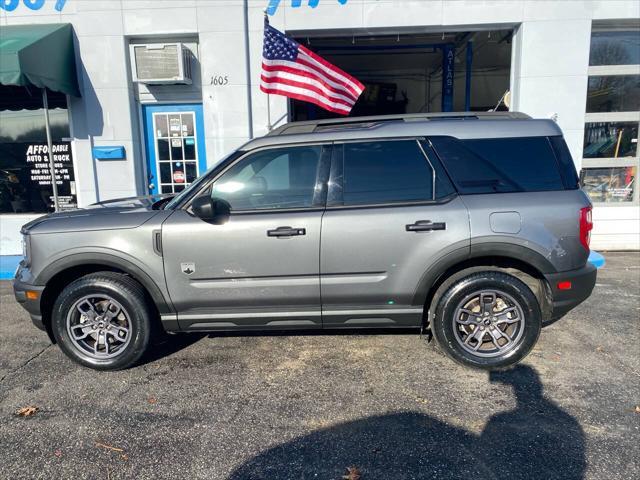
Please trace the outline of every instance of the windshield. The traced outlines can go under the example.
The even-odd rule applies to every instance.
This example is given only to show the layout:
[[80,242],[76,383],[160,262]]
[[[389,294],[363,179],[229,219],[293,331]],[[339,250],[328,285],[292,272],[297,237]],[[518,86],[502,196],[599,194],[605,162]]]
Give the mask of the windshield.
[[211,167],[184,190],[174,197],[164,207],[164,209],[170,209],[174,208],[181,203],[193,193],[199,190],[204,183],[211,177],[211,173],[220,166],[237,158],[245,153],[244,151],[235,151],[225,157],[218,163]]

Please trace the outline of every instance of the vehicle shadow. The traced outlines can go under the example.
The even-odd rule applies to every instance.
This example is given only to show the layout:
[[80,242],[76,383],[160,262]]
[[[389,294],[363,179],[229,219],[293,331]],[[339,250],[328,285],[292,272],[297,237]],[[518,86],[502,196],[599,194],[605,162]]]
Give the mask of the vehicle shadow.
[[468,431],[419,412],[400,412],[364,418],[315,431],[310,434],[276,446],[252,458],[236,469],[230,476],[230,480],[285,479],[342,479],[348,466],[358,467],[361,480],[378,479],[384,480],[413,479],[475,478],[502,479],[582,479],[585,471],[585,439],[582,429],[575,418],[544,397],[538,374],[533,368],[521,365],[509,371],[490,373],[490,382],[511,385],[517,403],[514,409],[492,416],[480,435]]
[[196,343],[207,336],[205,333],[191,333],[187,334],[179,334],[175,335],[161,334],[154,340],[151,347],[136,366],[142,366],[172,355]]
[[299,330],[277,330],[267,331],[261,330],[206,332],[183,332],[175,334],[167,334],[163,332],[156,332],[156,337],[152,344],[152,346],[136,366],[145,365],[170,356],[198,342],[204,338],[239,337],[265,337],[338,335],[350,336],[359,335],[372,335],[376,334],[399,335],[416,334],[416,328],[396,328],[394,329],[379,329],[362,331],[362,329],[346,329],[327,331],[313,329]]

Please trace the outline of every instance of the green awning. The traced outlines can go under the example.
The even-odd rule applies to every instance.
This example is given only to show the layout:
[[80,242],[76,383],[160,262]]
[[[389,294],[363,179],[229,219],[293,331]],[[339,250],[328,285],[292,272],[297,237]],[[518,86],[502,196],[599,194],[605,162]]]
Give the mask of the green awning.
[[43,24],[41,25],[17,25],[1,26],[0,31],[0,84],[7,86],[33,86],[80,97],[77,79],[72,28],[71,24]]

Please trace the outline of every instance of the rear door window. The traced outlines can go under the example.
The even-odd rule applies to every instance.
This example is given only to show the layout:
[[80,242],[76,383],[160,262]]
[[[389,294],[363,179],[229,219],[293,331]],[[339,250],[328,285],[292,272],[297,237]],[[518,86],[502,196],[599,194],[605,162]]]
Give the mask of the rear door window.
[[461,194],[474,194],[506,192],[550,191],[564,189],[563,180],[558,167],[558,162],[550,143],[546,137],[528,137],[460,140],[452,137],[431,137],[431,141],[438,155]]
[[344,144],[344,157],[342,183],[343,189],[342,193],[344,205],[353,205],[401,203],[433,200],[433,190],[434,172],[415,139],[405,141],[387,141],[350,143]]

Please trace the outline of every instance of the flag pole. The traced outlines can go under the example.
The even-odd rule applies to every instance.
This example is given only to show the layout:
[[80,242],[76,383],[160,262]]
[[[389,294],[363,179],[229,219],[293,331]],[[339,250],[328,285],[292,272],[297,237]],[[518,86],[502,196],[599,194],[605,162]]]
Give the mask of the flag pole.
[[270,132],[272,129],[273,128],[271,123],[270,114],[270,94],[267,93],[267,130]]
[[[273,126],[272,126],[271,122],[270,107],[270,95],[271,94],[267,93],[267,128],[268,132],[272,131]],[[265,27],[269,24],[267,9],[265,8],[263,11],[264,15]],[[264,43],[264,38],[263,41]]]

